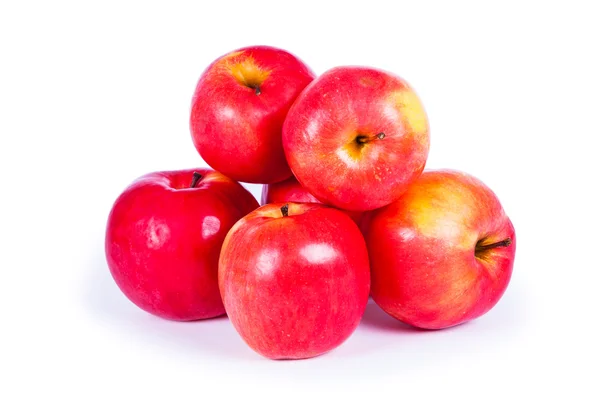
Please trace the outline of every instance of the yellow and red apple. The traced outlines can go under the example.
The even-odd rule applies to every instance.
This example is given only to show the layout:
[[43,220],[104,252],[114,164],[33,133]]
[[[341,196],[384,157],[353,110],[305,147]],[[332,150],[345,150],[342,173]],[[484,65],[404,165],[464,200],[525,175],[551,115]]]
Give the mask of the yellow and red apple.
[[406,323],[420,328],[435,329],[445,328],[471,320],[488,312],[501,298],[511,278],[516,247],[515,229],[495,194],[478,179],[460,172],[448,170],[425,171],[408,189],[400,199],[385,207],[370,213],[363,227],[370,257],[371,275],[371,294],[376,303],[389,314]]
[[291,174],[282,148],[281,129],[288,110],[298,95],[314,78],[313,72],[298,58],[286,51],[266,46],[254,46],[240,49],[227,54],[214,61],[203,73],[198,82],[193,96],[190,120],[190,127],[194,145],[202,157],[211,167],[235,180],[254,183],[271,183],[287,179]]
[[288,163],[298,181],[321,202],[346,210],[362,211],[376,209],[397,200],[407,188],[423,171],[429,150],[429,127],[427,117],[419,98],[406,81],[390,73],[372,68],[358,67],[337,67],[326,72],[311,83],[300,95],[290,110],[283,126],[283,144]]

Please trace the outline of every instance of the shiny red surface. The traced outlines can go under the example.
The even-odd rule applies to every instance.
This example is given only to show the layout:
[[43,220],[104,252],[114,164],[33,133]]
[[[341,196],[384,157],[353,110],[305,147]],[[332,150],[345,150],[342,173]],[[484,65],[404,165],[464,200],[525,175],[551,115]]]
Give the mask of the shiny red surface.
[[[194,144],[202,157],[210,166],[235,180],[256,183],[271,183],[287,179],[291,174],[284,155],[281,140],[282,125],[288,110],[298,95],[315,77],[311,70],[293,55],[283,50],[265,46],[257,46],[244,48],[228,54],[216,60],[204,71],[198,82],[193,96],[190,120],[190,126]],[[226,67],[227,65],[248,62],[265,71],[269,71],[269,75],[260,86],[260,95],[255,94],[255,89],[240,84]]]
[[[259,206],[254,197],[238,183],[208,168],[182,171],[151,173],[136,180],[123,192],[115,202],[108,219],[105,246],[107,262],[114,280],[125,295],[140,308],[154,315],[173,320],[194,320],[214,317],[225,313],[218,289],[217,274],[219,253],[226,234],[236,221]],[[189,188],[195,170],[204,176],[194,188]]]
[[250,347],[264,356],[275,359],[295,359],[313,357],[333,349],[346,340],[358,325],[366,306],[369,293],[369,274],[368,257],[363,237],[357,227],[348,216],[338,210],[318,204],[304,203],[289,203],[289,216],[282,216],[280,208],[284,203],[265,205],[242,219],[231,229],[224,243],[219,266],[219,285],[227,313],[236,330]]
[[[313,81],[301,94],[290,110],[283,127],[283,146],[289,165],[298,181],[320,201],[344,209],[359,211],[372,210],[388,204],[397,199],[423,170],[429,150],[429,132],[426,116],[415,93],[404,80],[392,74],[375,69],[359,67],[338,67],[328,71]],[[355,144],[359,136],[373,137],[380,133],[386,134],[382,139],[375,139],[359,148]],[[398,99],[403,97],[411,99],[410,107],[400,107]],[[419,123],[411,125],[410,121]]]
[[[426,171],[399,200],[383,208],[370,213],[363,226],[370,257],[372,282],[371,295],[380,307],[399,320],[421,328],[438,329],[453,326],[476,318],[486,313],[499,301],[509,283],[512,272],[516,246],[515,230],[494,193],[480,181],[468,175],[454,171],[444,170],[440,171]],[[512,243],[507,247],[499,247],[487,250],[484,255],[476,257],[475,248],[478,241],[487,244],[503,241],[508,238]]]
[[[297,202],[322,203],[311,194],[292,176],[285,181],[279,182],[273,184],[263,185],[261,201],[261,206],[269,203],[288,202]],[[342,210],[358,224],[360,221],[363,213],[355,211]]]

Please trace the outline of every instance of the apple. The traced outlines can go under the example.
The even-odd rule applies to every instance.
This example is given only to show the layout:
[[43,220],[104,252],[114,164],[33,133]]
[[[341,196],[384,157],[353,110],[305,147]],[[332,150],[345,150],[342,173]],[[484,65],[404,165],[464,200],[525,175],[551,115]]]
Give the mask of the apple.
[[140,308],[154,315],[168,319],[182,321],[210,318],[224,314],[224,309],[218,288],[218,259],[223,241],[228,231],[238,220],[259,206],[253,196],[238,183],[215,171],[208,169],[188,170],[150,173],[134,181],[116,200],[109,215],[106,232],[105,249],[109,269],[115,281],[125,296]]
[[[284,181],[271,184],[264,184],[262,190],[261,205],[272,203],[299,202],[322,203],[311,194],[310,194],[293,176]],[[354,220],[359,225],[363,213],[354,211],[342,210]]]
[[290,107],[298,95],[314,78],[314,73],[300,60],[285,50],[264,46],[255,46],[236,50],[217,59],[202,74],[198,82],[193,96],[190,120],[190,128],[194,145],[204,160],[213,168],[235,180],[254,183],[271,183],[284,180],[291,175],[282,147],[281,132],[283,122]]
[[451,170],[425,171],[399,200],[370,214],[365,229],[365,235],[370,257],[372,286],[371,294],[375,302],[390,315],[410,325],[428,329],[439,329],[453,326],[480,317],[491,309],[501,298],[511,278],[516,247],[515,230],[495,194],[479,180],[467,174]]
[[225,238],[219,261],[219,285],[226,311],[236,330],[250,347],[263,356],[273,359],[299,359],[317,356],[333,349],[346,340],[357,327],[366,307],[369,293],[369,272],[368,255],[363,237],[355,223],[343,212],[321,204],[309,203],[278,203],[262,206],[236,223]]
[[289,111],[284,124],[282,138],[286,158],[295,176],[302,185],[321,202],[343,209],[361,211],[376,209],[397,200],[408,187],[423,171],[429,151],[429,127],[426,114],[416,93],[403,79],[388,72],[366,67],[337,67],[326,72],[305,88]]

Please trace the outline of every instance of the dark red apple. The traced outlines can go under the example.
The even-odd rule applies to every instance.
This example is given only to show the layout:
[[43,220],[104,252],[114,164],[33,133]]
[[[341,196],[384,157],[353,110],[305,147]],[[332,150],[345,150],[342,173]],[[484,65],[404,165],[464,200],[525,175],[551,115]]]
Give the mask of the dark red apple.
[[501,298],[511,278],[516,247],[515,229],[495,194],[477,178],[456,171],[425,171],[398,201],[369,214],[364,229],[370,257],[372,282],[371,293],[376,303],[389,314],[404,322],[421,328],[438,329],[453,326],[481,316],[490,310]]
[[[261,205],[272,203],[299,202],[322,203],[311,194],[292,176],[285,181],[263,185],[261,201]],[[354,220],[359,225],[363,213],[355,211],[342,210]]]
[[201,75],[193,96],[190,123],[193,141],[202,158],[213,168],[235,180],[256,183],[271,183],[284,180],[291,175],[282,147],[281,132],[283,122],[290,107],[298,95],[314,78],[313,72],[297,57],[283,50],[265,46],[256,46],[239,49],[223,56],[212,63]]
[[397,200],[408,187],[421,173],[425,165],[429,148],[429,127],[426,114],[418,97],[408,83],[393,74],[376,69],[361,67],[338,67],[328,71],[315,80],[303,91],[289,111],[283,127],[283,145],[289,165],[301,185],[322,202],[343,209],[359,211],[376,209]]
[[114,204],[108,219],[105,244],[106,256],[112,276],[123,293],[137,306],[150,313],[167,319],[183,321],[209,318],[224,314],[224,309],[218,288],[218,259],[223,241],[228,231],[238,220],[259,206],[253,196],[238,183],[215,171],[208,169],[150,173],[134,181],[119,197]]
[[358,325],[367,304],[369,292],[369,274],[368,257],[363,237],[355,223],[341,211],[320,204],[304,203],[277,203],[263,206],[240,220],[228,233],[222,249],[219,264],[219,285],[227,313],[235,328],[247,344],[258,353],[273,359],[297,359],[317,356],[338,346],[349,337]]

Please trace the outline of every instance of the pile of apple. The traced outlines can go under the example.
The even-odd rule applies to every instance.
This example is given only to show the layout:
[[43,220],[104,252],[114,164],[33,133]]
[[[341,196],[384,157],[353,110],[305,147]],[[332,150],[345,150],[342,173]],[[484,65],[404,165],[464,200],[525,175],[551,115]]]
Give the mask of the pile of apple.
[[[294,55],[273,47],[259,46],[236,50],[214,61],[201,75],[193,96],[190,124],[194,145],[207,164],[214,168],[151,173],[134,181],[117,199],[109,216],[106,234],[106,255],[112,276],[123,293],[142,310],[167,319],[185,321],[212,318],[226,313],[243,340],[258,353],[273,359],[313,358],[338,346],[353,333],[365,310],[370,295],[386,313],[405,323],[424,329],[442,329],[485,315],[499,300],[510,281],[515,253],[515,230],[494,193],[475,177],[452,170],[424,171],[430,143],[428,119],[419,98],[404,79],[382,70],[362,67],[336,67],[317,77]],[[262,207],[238,181],[263,184]]]

